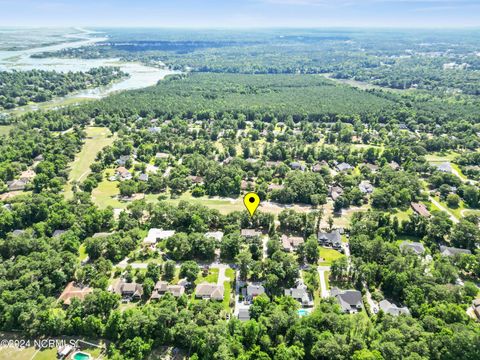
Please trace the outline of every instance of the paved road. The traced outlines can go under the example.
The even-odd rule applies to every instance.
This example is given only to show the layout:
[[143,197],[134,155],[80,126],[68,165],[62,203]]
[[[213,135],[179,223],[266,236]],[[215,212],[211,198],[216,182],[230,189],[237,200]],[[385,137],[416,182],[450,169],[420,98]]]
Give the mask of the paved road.
[[318,270],[320,281],[321,296],[322,298],[326,298],[330,296],[330,294],[328,290],[327,289],[325,277],[325,273],[326,271],[330,271],[330,266],[318,266],[317,270]]
[[455,223],[459,223],[459,219],[457,218],[450,212],[441,204],[433,198],[434,197],[429,196],[429,200],[437,207],[441,210],[445,212],[449,215],[451,220]]

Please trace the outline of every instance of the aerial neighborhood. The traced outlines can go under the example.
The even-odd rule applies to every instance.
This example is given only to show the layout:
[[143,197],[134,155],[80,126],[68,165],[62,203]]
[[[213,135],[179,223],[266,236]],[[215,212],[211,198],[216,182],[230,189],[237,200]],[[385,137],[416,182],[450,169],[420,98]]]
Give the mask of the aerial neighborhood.
[[[167,359],[244,360],[430,360],[480,360],[480,57],[480,37],[474,32],[291,29],[250,30],[245,31],[140,29],[48,30],[38,52],[29,46],[40,40],[21,30],[1,30],[0,47],[0,341],[38,339],[61,341],[52,347],[0,348],[0,359],[147,360]],[[323,1],[277,1],[278,8],[292,5],[326,7]],[[50,68],[74,65],[103,64],[88,70],[58,72]],[[72,36],[72,48],[60,45]],[[16,45],[21,37],[31,41]],[[244,19],[234,12],[229,18]],[[132,85],[130,91],[115,91]],[[232,6],[223,1],[219,8]]]

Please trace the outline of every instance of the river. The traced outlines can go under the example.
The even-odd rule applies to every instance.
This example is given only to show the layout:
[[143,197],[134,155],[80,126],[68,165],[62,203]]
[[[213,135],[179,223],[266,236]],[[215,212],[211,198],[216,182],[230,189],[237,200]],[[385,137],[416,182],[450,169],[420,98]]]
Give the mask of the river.
[[[154,85],[166,76],[177,72],[161,67],[146,66],[140,63],[120,61],[120,59],[111,58],[107,59],[75,59],[53,58],[32,58],[31,55],[48,51],[56,51],[68,48],[72,48],[90,45],[107,40],[107,37],[102,36],[98,33],[86,30],[79,29],[80,33],[65,35],[65,42],[59,44],[33,48],[25,50],[7,51],[0,51],[0,71],[9,71],[14,70],[23,71],[35,69],[46,70],[53,70],[61,72],[76,71],[87,71],[92,68],[103,66],[117,66],[124,72],[129,74],[129,77],[122,79],[107,86],[83,90],[70,94],[65,97],[55,99],[43,104],[53,106],[57,105],[60,106],[68,99],[68,103],[74,103],[76,99],[98,99],[117,91],[137,89]],[[34,110],[41,106],[40,104],[34,104],[15,109],[15,112],[22,111]],[[78,40],[72,42],[72,37]]]

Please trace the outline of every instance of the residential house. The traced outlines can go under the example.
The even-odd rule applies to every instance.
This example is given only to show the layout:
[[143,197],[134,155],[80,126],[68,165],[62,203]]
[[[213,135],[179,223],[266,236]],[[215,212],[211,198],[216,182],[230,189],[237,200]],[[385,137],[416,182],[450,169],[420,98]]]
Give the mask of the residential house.
[[175,230],[166,230],[154,228],[153,228],[149,230],[147,237],[143,240],[143,244],[148,245],[154,245],[159,241],[161,241],[170,237],[174,235],[175,234]]
[[145,173],[141,173],[138,178],[139,180],[140,181],[147,182],[149,178],[149,175]]
[[352,170],[353,168],[350,164],[343,162],[341,163],[339,163],[336,167],[338,171],[342,172]]
[[69,283],[68,283],[66,287],[63,291],[58,300],[63,302],[63,304],[69,306],[71,303],[72,299],[76,298],[80,300],[84,300],[85,297],[89,294],[93,292],[93,289],[89,287],[77,284],[76,285],[73,281]]
[[44,156],[41,154],[39,155],[34,158],[34,160],[35,162],[39,162],[44,160]]
[[58,347],[57,352],[57,358],[60,359],[67,359],[68,356],[75,350],[74,346],[67,344],[66,344]]
[[373,192],[374,188],[372,184],[367,180],[364,180],[360,182],[359,187],[360,191],[364,194],[370,194]]
[[364,167],[368,168],[371,172],[377,172],[379,168],[379,166],[374,164],[367,163],[363,165],[365,166]]
[[414,212],[423,217],[429,218],[431,215],[430,213],[424,204],[420,203],[416,203],[412,202],[411,204],[411,208],[412,208]]
[[480,321],[480,299],[476,298],[478,299],[473,300],[472,306],[475,314]]
[[303,237],[290,237],[284,234],[283,234],[281,238],[282,244],[284,251],[290,252],[297,249],[300,245],[304,243],[304,241]]
[[121,166],[117,168],[116,173],[118,179],[122,181],[123,180],[128,180],[132,179],[132,175],[125,167]]
[[6,182],[9,191],[21,191],[25,190],[27,183],[26,181],[19,179],[15,180]]
[[134,282],[130,283],[128,283],[123,280],[122,280],[120,281],[119,281],[115,289],[114,288],[114,292],[122,296],[122,298],[127,299],[140,299],[143,295],[143,285]]
[[471,254],[471,251],[467,249],[456,248],[454,247],[440,246],[440,251],[442,256],[446,256],[450,257],[454,256],[458,254]]
[[122,166],[122,167],[126,165],[127,161],[130,160],[130,155],[121,155],[116,161],[117,165]]
[[17,229],[13,231],[12,234],[13,236],[17,237],[23,235],[25,232],[25,230]]
[[167,158],[171,155],[167,154],[169,153],[157,152],[155,156],[156,159],[169,159]]
[[305,171],[306,168],[305,165],[302,164],[298,162],[292,162],[290,163],[290,167],[292,170],[296,170]]
[[363,303],[362,296],[361,292],[356,290],[341,290],[335,287],[331,291],[331,297],[335,297],[343,311],[343,312],[352,314],[361,311],[363,307]]
[[220,231],[217,231],[213,232],[207,232],[203,235],[207,238],[212,238],[216,240],[217,242],[221,242],[221,241],[223,237],[224,233]]
[[282,162],[280,161],[266,161],[265,164],[265,166],[270,168],[279,166]]
[[189,178],[189,179],[192,183],[193,184],[197,184],[199,185],[204,183],[204,178],[200,176],[196,176],[192,175],[187,177]]
[[157,300],[161,298],[164,294],[168,292],[170,293],[175,297],[179,297],[183,295],[185,291],[185,287],[182,285],[169,285],[167,282],[163,281],[157,281],[157,283],[156,283],[150,299],[153,300]]
[[95,233],[92,237],[93,238],[98,238],[107,237],[113,234],[113,232],[108,233],[106,232],[97,232],[99,233]]
[[337,228],[336,230],[329,232],[319,232],[317,238],[319,243],[323,246],[330,246],[334,248],[335,249],[341,250],[342,248],[342,243],[340,231]]
[[282,162],[278,161],[266,161],[266,167],[269,167],[270,168],[279,166]]
[[329,195],[334,201],[343,194],[344,190],[339,186],[330,186],[329,189]]
[[154,126],[156,127],[149,127],[147,130],[148,132],[153,133],[160,133],[161,131],[161,127]]
[[241,180],[240,189],[243,191],[249,190],[249,189],[253,188],[254,184],[254,183],[249,181],[243,180]]
[[289,296],[293,298],[299,302],[303,307],[313,307],[314,303],[312,296],[308,293],[307,288],[305,285],[303,285],[296,288],[285,289],[284,292],[285,296]]
[[389,301],[385,299],[381,301],[380,300],[379,305],[380,308],[384,313],[396,316],[403,314],[408,315],[410,314],[408,307],[398,307],[398,306],[394,304],[389,302]]
[[397,162],[393,161],[389,163],[389,165],[391,168],[391,169],[396,171],[400,169],[400,165]]
[[262,233],[261,232],[254,229],[241,229],[241,236],[246,237],[244,238],[249,238],[254,237],[261,236]]
[[195,298],[209,299],[213,300],[222,301],[224,297],[224,286],[211,283],[202,283],[197,285],[195,292]]
[[438,170],[445,173],[451,173],[453,172],[452,167],[450,162],[446,162],[444,163],[438,164],[434,164],[435,168],[436,166]]
[[247,289],[246,291],[247,295],[250,299],[263,294],[265,293],[265,289],[264,289],[263,285],[259,284],[249,284],[248,286],[247,284]]
[[403,241],[400,245],[400,249],[403,251],[413,251],[415,254],[420,255],[424,254],[425,250],[425,249],[422,243],[416,242]]
[[55,230],[52,235],[52,237],[56,238],[57,237],[61,236],[62,235],[67,231],[64,230]]

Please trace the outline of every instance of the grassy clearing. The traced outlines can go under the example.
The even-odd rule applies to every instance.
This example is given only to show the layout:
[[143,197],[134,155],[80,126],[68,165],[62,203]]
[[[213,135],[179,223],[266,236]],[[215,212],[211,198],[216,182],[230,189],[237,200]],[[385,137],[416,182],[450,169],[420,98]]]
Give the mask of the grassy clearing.
[[6,135],[5,136],[9,134],[10,131],[13,127],[13,125],[0,125],[0,136]]
[[425,157],[427,161],[432,163],[445,162],[453,161],[459,154],[460,153],[455,152],[451,152],[439,153],[429,154],[425,156]]
[[408,220],[413,213],[413,210],[410,208],[406,209],[408,210],[395,210],[393,211],[393,215],[397,217],[399,221],[399,222],[406,221]]
[[324,259],[323,260],[320,264],[321,265],[331,265],[333,261],[342,257],[344,257],[345,256],[338,251],[333,249],[322,247],[320,247],[320,257]]
[[86,127],[87,138],[82,149],[76,157],[76,159],[70,165],[69,181],[65,189],[65,196],[68,198],[73,195],[71,187],[71,183],[74,181],[81,181],[85,179],[90,172],[90,166],[94,161],[98,153],[105,147],[112,144],[116,137],[111,135],[110,130],[104,127]]

